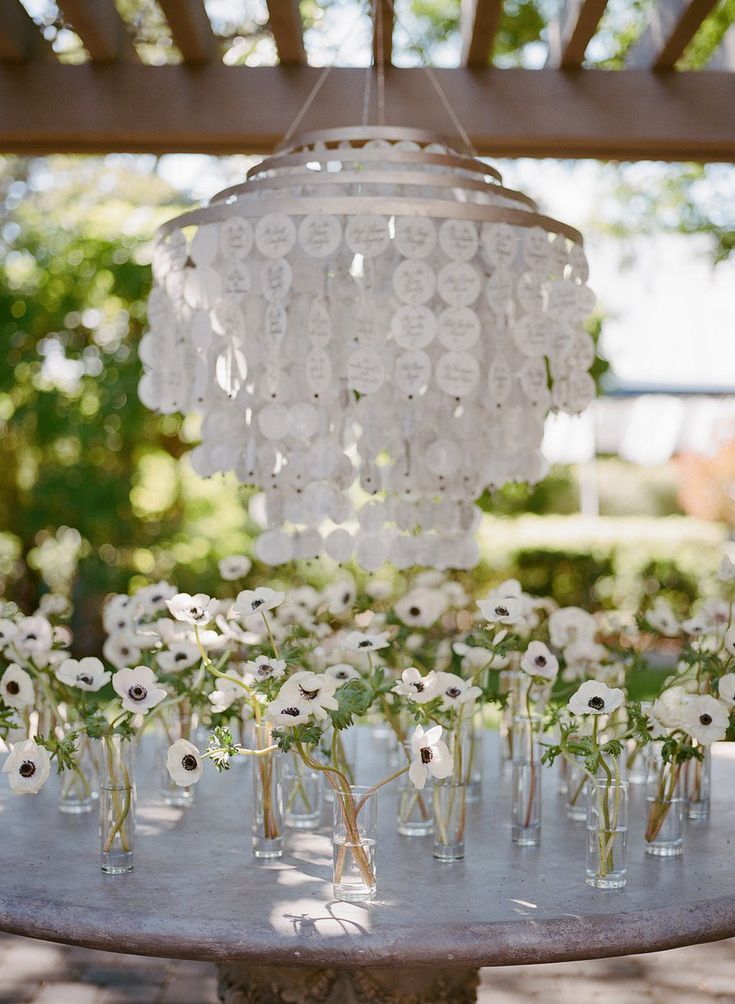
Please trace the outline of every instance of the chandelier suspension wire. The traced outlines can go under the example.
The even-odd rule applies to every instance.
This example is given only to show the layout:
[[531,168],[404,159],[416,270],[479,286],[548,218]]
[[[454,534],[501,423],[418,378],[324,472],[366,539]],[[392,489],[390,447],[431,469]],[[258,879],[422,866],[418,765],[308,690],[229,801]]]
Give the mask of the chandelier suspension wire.
[[385,97],[385,64],[383,10],[382,0],[373,0],[373,7],[375,22],[376,52],[377,58],[377,85],[378,107],[378,125],[385,125],[386,102]]

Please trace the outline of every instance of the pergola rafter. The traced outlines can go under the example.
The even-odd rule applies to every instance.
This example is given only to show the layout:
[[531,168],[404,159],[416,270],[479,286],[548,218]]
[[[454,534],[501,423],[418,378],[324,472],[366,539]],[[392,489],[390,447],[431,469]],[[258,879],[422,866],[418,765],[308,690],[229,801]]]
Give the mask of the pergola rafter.
[[119,60],[137,61],[138,57],[130,35],[118,13],[113,0],[59,0],[59,7],[66,21],[80,37],[92,60],[101,63],[110,63]]
[[377,66],[381,61],[386,65],[391,63],[393,51],[393,35],[395,14],[393,0],[373,0],[374,12],[373,53],[373,63]]
[[[269,24],[281,65],[274,67],[225,66],[223,46],[208,19],[204,0],[158,0],[184,62],[153,67],[137,58],[133,28],[124,23],[113,0],[57,0],[63,17],[81,38],[90,58],[85,64],[62,63],[19,0],[0,0],[0,151],[29,153],[129,151],[268,152],[279,142],[324,72],[307,64],[298,0],[268,0]],[[584,57],[605,12],[606,0],[566,0],[557,22],[549,26],[549,54],[544,70],[502,69],[490,65],[503,11],[502,0],[462,0],[460,29],[462,37],[461,67],[436,69],[433,73],[479,153],[509,156],[603,157],[612,159],[735,160],[735,26],[728,30],[707,71],[677,71],[676,65],[716,0],[659,0],[625,70],[587,69]],[[392,68],[386,76],[385,116],[388,123],[415,126],[441,134],[454,132],[450,116],[422,69]],[[360,117],[365,91],[365,69],[337,67],[331,71],[302,122],[308,128],[349,125]],[[383,63],[392,63],[395,0],[374,0],[378,15],[373,40],[375,62],[380,62],[377,42],[380,29]]]

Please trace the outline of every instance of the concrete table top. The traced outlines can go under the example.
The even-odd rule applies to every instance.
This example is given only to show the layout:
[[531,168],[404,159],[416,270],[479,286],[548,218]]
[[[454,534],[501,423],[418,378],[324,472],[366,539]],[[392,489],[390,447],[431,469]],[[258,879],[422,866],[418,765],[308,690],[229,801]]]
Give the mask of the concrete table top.
[[[597,891],[584,884],[585,827],[566,820],[554,770],[544,772],[543,844],[538,848],[514,848],[510,840],[509,772],[500,770],[496,737],[489,734],[485,741],[486,766],[482,801],[468,806],[467,857],[462,863],[442,864],[432,858],[432,838],[401,838],[395,831],[396,790],[381,791],[378,855],[378,900],[369,904],[345,904],[332,899],[330,827],[313,834],[291,834],[285,858],[274,862],[256,862],[250,850],[250,768],[245,763],[218,777],[211,769],[199,785],[196,804],[187,811],[165,807],[158,798],[148,743],[137,771],[139,791],[134,873],[108,877],[99,870],[96,813],[78,817],[59,814],[54,780],[36,797],[13,797],[3,785],[0,800],[0,931],[124,953],[207,960],[337,968],[357,966],[472,967],[594,958],[644,952],[735,936],[735,870],[732,863],[735,832],[735,748],[723,744],[716,749],[713,772],[714,800],[710,824],[687,824],[684,855],[674,860],[643,855],[643,790],[632,787],[628,885],[624,890]],[[385,755],[367,730],[358,737],[375,781],[388,773]]]

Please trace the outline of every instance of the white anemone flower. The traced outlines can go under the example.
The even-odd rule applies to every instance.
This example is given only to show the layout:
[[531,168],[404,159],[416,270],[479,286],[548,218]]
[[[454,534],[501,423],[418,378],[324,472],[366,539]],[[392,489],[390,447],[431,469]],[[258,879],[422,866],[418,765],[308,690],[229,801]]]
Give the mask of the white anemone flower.
[[183,787],[187,787],[199,781],[203,772],[203,762],[201,754],[197,747],[186,739],[181,738],[173,743],[168,749],[166,757],[166,766],[169,774],[174,783]]
[[646,613],[645,618],[649,625],[662,634],[667,637],[674,637],[680,633],[680,624],[669,603],[660,597],[654,601],[652,606]]
[[718,571],[718,577],[721,582],[735,582],[735,563],[726,553],[722,558]]
[[356,631],[352,631],[347,634],[341,643],[341,647],[349,651],[360,652],[368,652],[377,651],[389,646],[389,641],[388,632],[384,632],[369,634]]
[[683,685],[666,688],[655,700],[652,707],[652,717],[666,729],[674,729],[682,727],[683,710],[684,702],[689,695]]
[[555,680],[559,669],[558,659],[542,641],[531,641],[528,646],[521,660],[521,669],[531,677],[536,677],[551,681]]
[[552,611],[549,617],[549,630],[551,644],[556,648],[562,649],[575,642],[584,640],[589,641],[594,640],[597,628],[594,617],[586,611],[578,607],[565,607]]
[[113,634],[135,630],[137,620],[132,597],[125,594],[116,594],[106,603],[103,609],[103,624],[105,631],[109,634]]
[[720,698],[730,709],[735,708],[735,673],[729,673],[724,675],[719,679],[718,686],[718,693]]
[[470,682],[453,673],[443,672],[436,672],[435,677],[438,695],[442,698],[442,710],[450,710],[465,704],[472,704],[483,692],[479,686],[471,685]]
[[412,758],[408,773],[411,781],[418,790],[423,789],[429,776],[440,779],[448,777],[453,771],[453,759],[445,742],[441,739],[442,731],[442,725],[436,725],[425,731],[422,725],[417,725],[411,737]]
[[179,593],[172,598],[166,601],[166,605],[174,618],[180,622],[199,627],[206,627],[214,618],[219,610],[219,602],[205,594],[198,594],[192,595],[185,593]]
[[73,659],[65,659],[56,670],[56,676],[59,681],[67,685],[89,692],[97,692],[110,680],[111,672],[105,669],[103,664],[97,657],[85,657],[77,661]]
[[338,702],[334,695],[337,688],[337,681],[332,677],[325,674],[317,674],[310,671],[301,671],[294,674],[282,685],[278,697],[288,700],[294,699],[305,706],[317,719],[324,720],[328,719],[328,710],[338,710]]
[[267,587],[258,587],[253,590],[244,590],[239,593],[235,601],[234,608],[240,617],[247,618],[255,614],[264,613],[281,605],[285,598],[285,593],[281,591],[276,591]]
[[166,611],[166,602],[178,594],[178,588],[163,579],[162,581],[140,588],[134,595],[132,607],[139,614],[148,619],[158,614]]
[[687,734],[701,744],[706,745],[723,740],[726,734],[729,723],[729,709],[723,702],[710,695],[696,695],[688,697],[684,702],[682,717],[682,725]]
[[360,679],[361,675],[358,670],[348,663],[337,663],[326,667],[324,673],[328,676],[334,679],[337,683],[338,687],[353,679]]
[[5,670],[0,678],[0,695],[8,706],[17,710],[34,705],[35,693],[32,678],[27,672],[15,663],[11,663]]
[[725,633],[723,641],[726,651],[731,655],[735,655],[735,626],[731,626]]
[[333,616],[340,616],[351,610],[355,603],[357,592],[355,582],[351,579],[343,579],[330,584],[323,590],[323,598],[327,605],[328,612]]
[[705,617],[700,614],[683,621],[681,626],[685,633],[691,637],[698,637],[704,635],[707,631],[709,626]]
[[439,696],[439,685],[436,672],[430,671],[426,676],[422,676],[418,669],[413,666],[403,670],[401,679],[392,689],[393,693],[409,698],[419,704],[427,703]]
[[311,721],[312,715],[314,710],[313,706],[292,696],[279,696],[267,706],[265,715],[268,720],[280,726],[294,727]]
[[17,632],[17,627],[14,621],[13,621],[8,618],[0,618],[0,650],[12,644],[13,641]]
[[287,665],[285,660],[271,659],[264,655],[258,655],[256,659],[245,663],[245,670],[252,675],[253,679],[257,681],[276,680],[282,678],[285,674]]
[[151,669],[145,666],[138,666],[134,668],[124,668],[117,671],[112,678],[112,684],[115,691],[121,698],[123,709],[134,714],[145,714],[163,700],[167,695],[165,690],[157,686],[157,678]]
[[446,595],[441,591],[427,587],[419,587],[411,590],[394,605],[394,611],[397,617],[408,627],[429,628],[445,613],[449,605]]
[[509,625],[514,625],[522,622],[522,600],[517,597],[509,596],[509,597],[478,600],[477,605],[483,618],[490,623],[497,623]]
[[32,738],[16,743],[13,747],[3,766],[3,772],[7,774],[10,787],[15,794],[36,794],[43,786],[49,777],[51,764],[50,755],[44,747],[39,746]]
[[[215,686],[215,690],[207,696],[212,708],[213,713],[223,713],[230,709],[234,702],[242,697],[246,696],[246,692],[242,686],[232,680],[221,678],[217,678]],[[231,672],[227,675],[233,675]]]
[[103,645],[103,654],[106,660],[117,669],[121,669],[139,661],[141,657],[141,650],[134,643],[129,634],[127,632],[111,635]]
[[17,628],[13,642],[15,650],[23,657],[38,660],[39,656],[44,658],[52,647],[53,641],[53,631],[50,622],[44,616],[29,616],[21,619],[17,624]]
[[611,688],[600,681],[584,681],[570,699],[567,706],[569,711],[575,715],[584,715],[588,714],[597,715],[610,713],[620,707],[624,701],[624,692],[619,688]]
[[221,559],[218,564],[219,572],[223,580],[228,581],[234,581],[246,577],[252,568],[252,561],[248,556],[241,554],[235,554]]
[[168,649],[157,654],[157,664],[159,669],[166,673],[176,673],[192,667],[200,661],[201,655],[196,644],[183,637],[169,644]]

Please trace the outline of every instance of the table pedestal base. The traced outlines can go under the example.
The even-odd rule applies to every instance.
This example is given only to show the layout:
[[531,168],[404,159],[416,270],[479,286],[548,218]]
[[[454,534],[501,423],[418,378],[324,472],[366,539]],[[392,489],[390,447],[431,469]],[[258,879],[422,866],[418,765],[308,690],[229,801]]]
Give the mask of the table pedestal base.
[[400,967],[377,969],[325,969],[232,963],[219,965],[219,993],[222,1004],[475,1004],[480,970],[467,968],[445,969]]

